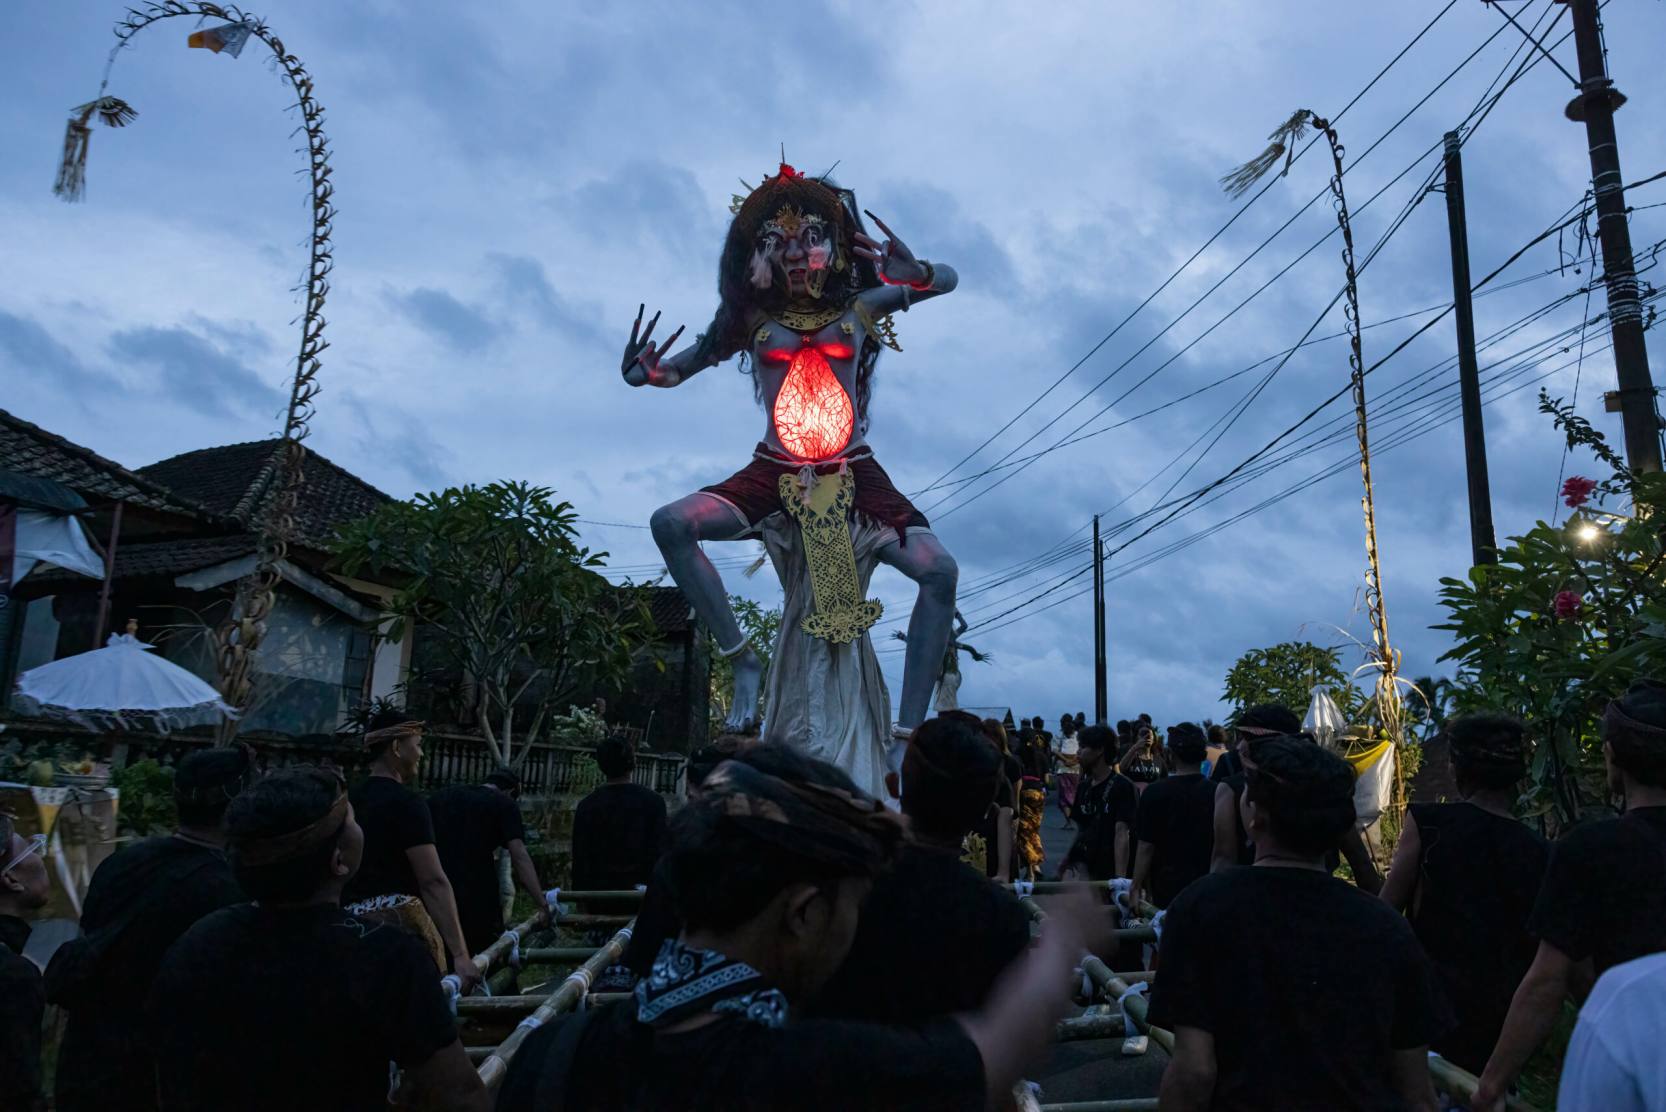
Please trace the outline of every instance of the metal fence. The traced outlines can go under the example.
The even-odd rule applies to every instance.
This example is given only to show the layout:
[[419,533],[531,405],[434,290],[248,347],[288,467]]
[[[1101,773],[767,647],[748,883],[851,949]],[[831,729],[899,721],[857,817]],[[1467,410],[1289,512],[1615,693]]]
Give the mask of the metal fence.
[[[540,796],[584,793],[602,781],[593,759],[593,751],[583,747],[540,743],[533,745],[518,769],[523,795]],[[479,783],[497,765],[482,738],[429,732],[424,739],[424,759],[418,775],[418,786],[426,791],[458,783]],[[684,760],[682,755],[637,751],[633,781],[662,795],[675,796],[678,792]]]

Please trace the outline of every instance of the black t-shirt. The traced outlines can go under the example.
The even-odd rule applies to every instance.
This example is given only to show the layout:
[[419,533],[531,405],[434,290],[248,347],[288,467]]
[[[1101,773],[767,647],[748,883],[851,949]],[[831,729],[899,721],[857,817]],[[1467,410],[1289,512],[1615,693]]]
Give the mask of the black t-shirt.
[[349,884],[342,900],[347,903],[393,894],[420,896],[419,887],[406,853],[409,848],[435,843],[433,825],[427,805],[415,792],[389,777],[370,776],[349,793],[355,818],[365,834],[362,867]]
[[1125,873],[1132,861],[1116,862],[1115,857],[1116,824],[1123,823],[1131,828],[1135,825],[1138,798],[1134,783],[1124,776],[1114,772],[1104,780],[1097,783],[1085,776],[1079,784],[1070,817],[1079,830],[1064,860],[1064,866],[1080,863],[1094,880],[1105,880]]
[[44,1107],[41,1086],[42,1023],[45,1006],[45,997],[40,970],[21,953],[32,930],[26,921],[12,916],[0,916],[0,1108],[29,1112]]
[[148,839],[119,850],[98,867],[88,888],[81,919],[82,933],[102,950],[95,973],[96,1001],[88,1007],[71,1007],[56,1070],[56,1104],[60,1112],[122,1112],[154,1109],[154,1064],[144,1040],[144,1007],[153,981],[169,947],[204,915],[245,900],[221,851],[169,836]]
[[1214,764],[1210,773],[1210,780],[1218,784],[1233,776],[1241,776],[1244,770],[1241,757],[1235,747],[1228,747]]
[[1153,857],[1149,882],[1152,902],[1164,909],[1186,885],[1209,872],[1213,849],[1213,816],[1216,785],[1197,772],[1169,777],[1152,784],[1139,797],[1135,829],[1138,841],[1153,844]]
[[1551,943],[1575,962],[1592,957],[1597,976],[1616,964],[1666,949],[1666,807],[1635,808],[1616,820],[1598,821],[1576,828],[1555,843],[1529,928],[1539,939]]
[[1463,802],[1411,804],[1408,809],[1417,827],[1422,852],[1408,917],[1435,970],[1459,1024],[1433,1047],[1450,1061],[1478,1075],[1493,1050],[1515,991],[1532,961],[1537,944],[1526,929],[1550,851],[1546,840],[1522,823]]
[[431,955],[420,940],[400,928],[358,920],[330,903],[292,909],[265,909],[247,903],[213,913],[194,926],[171,948],[155,981],[148,1007],[164,1107],[170,1112],[295,1112],[369,1112],[386,1109],[391,1062],[415,1068],[458,1039],[455,1024],[440,988]]
[[863,907],[856,936],[842,965],[811,1005],[814,1016],[911,1026],[982,1006],[996,977],[1029,943],[1029,916],[1012,892],[990,882],[952,853],[916,844],[904,847],[890,871],[877,879]]
[[1212,1110],[1316,1109],[1397,1110],[1403,1107],[1391,1079],[1392,1053],[1430,1044],[1451,1025],[1431,967],[1406,921],[1381,901],[1325,873],[1297,868],[1249,867],[1212,874],[1187,887],[1167,909],[1150,1009],[1150,1022],[1168,1028],[1193,1027],[1214,1035],[1217,1071]]
[[646,787],[632,783],[601,784],[578,804],[574,817],[572,835],[572,878],[575,891],[626,890],[647,883],[664,846],[667,823],[665,799]]
[[433,794],[427,801],[439,860],[453,889],[465,939],[471,953],[479,953],[502,935],[504,930],[494,852],[526,836],[518,803],[508,794],[488,786],[455,785]]
[[[794,1021],[774,1029],[729,1014],[692,1030],[667,1035],[637,1023],[632,1001],[571,1016],[533,1032],[513,1060],[496,1105],[496,1112],[591,1112],[604,1109],[639,1109],[657,1112],[914,1112],[979,1112],[986,1107],[982,1061],[976,1047],[957,1023],[941,1020],[921,1028],[895,1028],[833,1020]],[[577,1044],[566,1057],[559,1052],[569,1024],[579,1024]]]

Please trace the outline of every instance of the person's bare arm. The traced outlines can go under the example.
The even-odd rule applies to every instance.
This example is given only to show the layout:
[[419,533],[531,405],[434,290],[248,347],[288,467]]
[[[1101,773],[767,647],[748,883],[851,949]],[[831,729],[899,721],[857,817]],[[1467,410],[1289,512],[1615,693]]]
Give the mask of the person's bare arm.
[[1175,1048],[1163,1075],[1159,1093],[1159,1112],[1207,1112],[1211,1104],[1217,1075],[1217,1063],[1213,1035],[1196,1027],[1177,1026],[1174,1032]]
[[404,1070],[400,1087],[400,1095],[404,1106],[418,1112],[491,1112],[492,1099],[466,1054],[461,1041],[457,1040],[442,1049],[420,1065]]
[[1412,814],[1408,811],[1405,816],[1405,822],[1390,865],[1389,873],[1378,894],[1379,898],[1397,911],[1405,911],[1410,904],[1418,876],[1418,866],[1421,856],[1420,831]]
[[1414,1048],[1394,1051],[1391,1060],[1391,1081],[1407,1112],[1437,1112],[1439,1105],[1430,1075],[1427,1045]]
[[1214,846],[1210,872],[1218,872],[1238,864],[1239,852],[1237,843],[1236,806],[1236,796],[1229,785],[1223,783],[1217,786],[1214,803]]
[[1129,896],[1129,906],[1138,908],[1142,900],[1146,898],[1148,893],[1147,884],[1149,880],[1155,849],[1154,844],[1140,839],[1136,852],[1132,875],[1132,884]]
[[479,973],[468,951],[461,927],[453,889],[441,866],[435,846],[431,843],[408,847],[405,852],[418,885],[422,901],[442,940],[452,955],[454,970],[463,981],[465,990],[479,979]]
[[1383,880],[1365,844],[1361,831],[1355,825],[1344,835],[1340,845],[1341,854],[1352,870],[1356,886],[1369,894],[1377,895],[1383,885]]
[[983,1009],[954,1017],[981,1054],[987,1091],[992,1097],[1009,1091],[1029,1066],[1046,1053],[1053,1040],[1056,1022],[1070,1012],[1073,987],[1071,973],[1085,953],[1106,949],[1110,941],[1110,919],[1096,899],[1079,890],[1063,898],[1049,901],[1037,943],[1023,951],[995,980]]
[[1132,867],[1130,849],[1132,834],[1130,824],[1119,821],[1115,825],[1113,866],[1114,876],[1125,877],[1131,875]]
[[997,877],[1004,879],[1010,875],[1010,868],[1014,846],[1014,810],[1009,807],[1001,807],[998,812],[996,828],[996,859]]
[[510,840],[506,847],[511,859],[512,870],[519,885],[532,901],[535,908],[539,908],[539,926],[548,926],[550,922],[550,913],[544,898],[544,890],[541,885],[536,869],[522,839],[516,838]]
[[1541,941],[1532,964],[1516,991],[1498,1041],[1481,1075],[1476,1097],[1470,1105],[1477,1112],[1495,1112],[1504,1108],[1504,1096],[1528,1060],[1549,1035],[1557,1020],[1573,979],[1575,964],[1568,955],[1549,942]]

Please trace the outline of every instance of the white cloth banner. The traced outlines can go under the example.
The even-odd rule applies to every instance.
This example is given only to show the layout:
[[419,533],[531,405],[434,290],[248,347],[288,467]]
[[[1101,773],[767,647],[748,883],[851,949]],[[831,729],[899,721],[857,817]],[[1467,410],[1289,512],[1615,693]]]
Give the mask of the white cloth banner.
[[29,509],[18,509],[16,521],[16,544],[10,581],[15,585],[32,570],[36,563],[44,563],[74,571],[101,580],[104,575],[103,561],[93,552],[82,525],[75,517]]
[[[765,741],[791,744],[842,769],[863,791],[889,803],[885,776],[891,768],[886,750],[891,737],[889,693],[868,633],[847,644],[834,644],[803,632],[802,621],[813,612],[814,600],[798,526],[785,512],[771,515],[761,523],[762,538],[784,590],[782,624],[767,678],[763,708]],[[880,548],[898,539],[893,528],[858,517],[851,529],[861,593],[865,596]]]

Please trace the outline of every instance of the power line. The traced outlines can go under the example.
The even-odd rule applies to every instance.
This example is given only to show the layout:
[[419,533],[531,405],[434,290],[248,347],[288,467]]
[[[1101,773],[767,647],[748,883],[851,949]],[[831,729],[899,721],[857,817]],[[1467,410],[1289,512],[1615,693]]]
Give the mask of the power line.
[[[1275,179],[1269,181],[1247,201],[1173,272],[1084,355],[1009,421],[915,496],[935,489],[939,483],[975,457],[1049,395],[1095,354],[1188,268],[1253,205],[1274,185]],[[1457,0],[1449,0],[1448,4],[1393,57],[1335,116],[1338,120],[1364,96],[1456,5]],[[1318,140],[1317,135],[1291,158],[1292,164],[1306,154]]]

